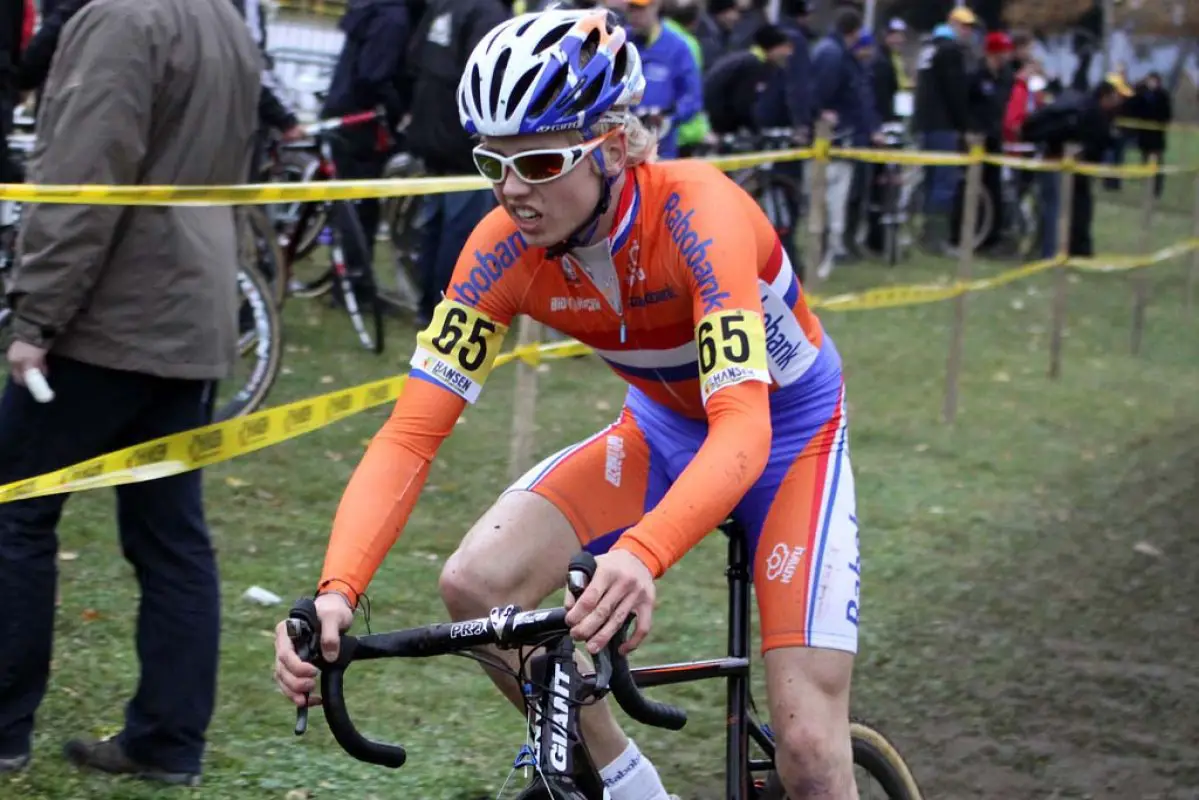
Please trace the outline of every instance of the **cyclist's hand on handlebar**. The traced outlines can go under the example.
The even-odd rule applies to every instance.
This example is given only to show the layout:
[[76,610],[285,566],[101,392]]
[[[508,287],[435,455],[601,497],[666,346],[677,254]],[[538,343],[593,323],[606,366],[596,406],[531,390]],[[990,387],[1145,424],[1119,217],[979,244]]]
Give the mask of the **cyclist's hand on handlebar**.
[[650,631],[655,598],[655,584],[651,571],[633,553],[617,549],[596,558],[596,573],[583,593],[576,602],[567,592],[566,605],[569,610],[565,621],[572,626],[571,634],[574,639],[587,642],[588,652],[594,655],[600,652],[621,627],[631,613],[636,614],[636,629],[634,635],[621,648],[622,654],[627,654],[636,648]]
[[[288,634],[285,621],[281,621],[276,628],[276,655],[274,672],[276,682],[285,696],[298,706],[306,705],[306,696],[315,690],[318,671],[315,666],[300,659]],[[340,635],[351,627],[353,620],[353,612],[345,598],[338,593],[325,593],[314,599],[321,630],[321,649],[324,660],[331,662],[337,659],[340,643]],[[320,698],[308,697],[307,705],[319,705]]]
[[282,131],[280,137],[283,142],[293,142],[304,138],[306,134],[304,127],[298,124]]

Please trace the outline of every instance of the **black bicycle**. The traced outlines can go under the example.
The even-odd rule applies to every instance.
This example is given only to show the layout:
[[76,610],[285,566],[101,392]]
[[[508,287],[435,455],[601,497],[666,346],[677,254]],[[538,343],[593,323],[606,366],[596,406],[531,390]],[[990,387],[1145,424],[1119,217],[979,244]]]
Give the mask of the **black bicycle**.
[[[607,795],[581,735],[578,710],[610,693],[630,718],[647,725],[678,731],[687,723],[686,711],[644,697],[641,688],[719,678],[727,681],[726,799],[731,800],[783,800],[786,796],[774,768],[775,745],[770,727],[757,719],[749,687],[750,566],[746,536],[741,526],[729,521],[720,528],[728,537],[729,628],[728,655],[723,658],[632,669],[618,650],[627,637],[631,619],[596,658],[596,673],[584,676],[577,668],[564,607],[523,611],[514,605],[493,609],[488,617],[356,637],[343,634],[338,661],[326,664],[319,655],[320,631],[313,600],[304,598],[292,608],[286,627],[301,658],[320,667],[322,704],[328,725],[339,746],[359,761],[397,769],[407,761],[404,747],[370,740],[357,729],[348,712],[343,691],[344,672],[354,662],[386,658],[418,658],[461,653],[513,675],[523,687],[532,748],[519,756],[515,765],[534,767],[534,778],[519,796],[519,800],[603,800]],[[897,749],[877,729],[856,721],[850,728],[860,796],[915,800],[922,796],[915,780]],[[596,563],[590,554],[582,551],[570,563],[567,586],[577,599],[595,573]],[[492,658],[466,652],[485,645],[521,650],[521,670],[516,672]],[[307,708],[298,709],[296,735],[307,729]],[[764,755],[750,757],[751,739]],[[544,647],[544,651],[532,655],[524,650]],[[863,786],[862,772],[872,784]]]

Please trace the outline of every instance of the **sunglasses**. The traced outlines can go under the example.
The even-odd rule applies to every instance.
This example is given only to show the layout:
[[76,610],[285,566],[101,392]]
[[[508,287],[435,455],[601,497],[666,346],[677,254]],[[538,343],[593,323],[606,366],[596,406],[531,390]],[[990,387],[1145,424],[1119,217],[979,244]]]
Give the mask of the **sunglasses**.
[[573,169],[615,132],[614,130],[579,145],[563,148],[530,150],[509,157],[486,149],[482,145],[474,147],[472,154],[477,170],[484,178],[495,183],[502,183],[510,168],[524,182],[530,184],[546,183],[562,177]]

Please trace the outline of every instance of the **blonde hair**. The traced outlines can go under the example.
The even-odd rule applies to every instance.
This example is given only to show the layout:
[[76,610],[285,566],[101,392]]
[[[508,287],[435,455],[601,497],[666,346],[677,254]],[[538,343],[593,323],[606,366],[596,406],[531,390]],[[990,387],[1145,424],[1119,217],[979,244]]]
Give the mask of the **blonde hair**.
[[632,167],[658,160],[658,135],[646,127],[641,120],[629,111],[624,109],[615,109],[606,114],[595,124],[593,130],[598,136],[620,127],[624,129],[627,145],[626,165]]

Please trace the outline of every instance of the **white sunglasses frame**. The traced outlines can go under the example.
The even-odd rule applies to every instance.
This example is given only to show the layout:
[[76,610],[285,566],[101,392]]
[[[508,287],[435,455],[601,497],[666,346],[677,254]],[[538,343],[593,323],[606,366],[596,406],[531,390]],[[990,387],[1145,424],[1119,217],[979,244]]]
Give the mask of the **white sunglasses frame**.
[[[560,179],[569,173],[589,156],[596,149],[620,129],[614,129],[581,144],[558,148],[542,148],[525,151],[508,156],[489,150],[480,144],[472,149],[472,158],[478,172],[487,180],[496,185],[502,184],[507,178],[510,170],[524,183],[531,185],[545,184]],[[516,159],[544,154],[564,155],[564,165],[560,172],[548,178],[537,180],[527,179],[516,166]],[[478,165],[475,155],[484,155],[498,161],[503,168],[499,180],[490,179]]]

